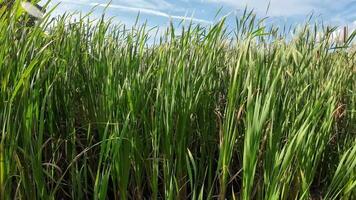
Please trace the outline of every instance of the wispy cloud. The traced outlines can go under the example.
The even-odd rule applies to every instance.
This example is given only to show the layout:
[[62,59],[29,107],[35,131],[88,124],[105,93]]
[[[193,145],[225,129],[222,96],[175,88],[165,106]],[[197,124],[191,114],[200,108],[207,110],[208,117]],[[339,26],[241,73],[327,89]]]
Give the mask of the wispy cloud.
[[[328,14],[334,14],[326,12],[337,11],[341,12],[345,5],[352,5],[350,4],[356,5],[356,0],[295,0],[202,0],[205,2],[216,3],[232,7],[236,9],[243,9],[247,6],[250,9],[254,9],[258,13],[265,13],[269,5],[268,15],[271,16],[286,16],[284,17],[299,15],[307,15],[313,12],[317,14],[323,13]],[[355,10],[352,11],[355,12]]]
[[[164,25],[167,19],[171,19],[193,21],[198,23],[213,24],[211,20],[216,19],[215,15],[219,8],[223,8],[221,15],[231,12],[236,15],[247,6],[248,9],[253,9],[256,14],[269,16],[271,20],[276,21],[276,23],[299,23],[304,21],[308,15],[312,13],[317,20],[321,19],[326,23],[333,25],[342,25],[349,24],[356,20],[356,0],[265,0],[174,0],[112,0],[110,5],[106,4],[111,0],[52,0],[52,2],[62,2],[66,5],[62,12],[75,10],[88,11],[90,7],[96,6],[101,8],[108,7],[108,14],[112,16],[116,16],[127,23],[127,21],[134,20],[136,14],[139,12],[149,20],[151,24],[160,25]],[[267,8],[269,8],[267,14],[266,13]],[[99,9],[96,9],[95,14]]]
[[126,6],[114,4],[109,4],[95,3],[91,3],[88,5],[94,6],[105,7],[109,8],[118,9],[125,11],[132,12],[138,12],[150,15],[153,15],[167,18],[172,19],[184,20],[197,22],[199,23],[212,24],[213,22],[206,20],[192,17],[186,16],[170,15],[167,13],[160,11],[152,9],[142,8],[138,7]]
[[[112,3],[118,5],[126,6],[131,7],[137,7],[150,9],[159,10],[173,10],[175,9],[174,5],[164,0],[128,0],[130,1],[124,0],[113,0]],[[98,2],[101,3],[103,2]],[[108,2],[107,0],[106,2]]]
[[236,9],[243,9],[246,7],[250,9],[254,9],[256,12],[261,13],[265,13],[267,9],[268,8],[269,8],[268,13],[268,15],[273,16],[286,16],[304,14],[313,10],[313,6],[309,4],[310,0],[269,0],[271,1],[265,0],[210,0],[204,0],[207,2],[217,3],[221,3],[229,6],[233,6]]
[[[88,6],[95,7],[100,7],[120,10],[124,12],[139,13],[145,14],[148,15],[161,17],[169,19],[183,20],[206,24],[213,24],[213,22],[208,20],[197,18],[192,15],[190,17],[187,13],[187,15],[172,15],[166,12],[156,9],[152,9],[150,3],[155,2],[158,4],[161,4],[161,7],[166,7],[168,11],[169,9],[167,8],[172,6],[168,3],[164,1],[160,0],[153,0],[149,1],[141,0],[133,0],[128,4],[111,4],[95,2],[90,2],[86,0],[71,1],[69,0],[62,0],[62,2],[73,4]],[[132,6],[133,5],[140,4],[138,3],[142,1],[142,2],[146,2],[146,4],[141,4],[139,5],[144,5],[144,7],[140,7]],[[160,7],[160,6],[156,6],[156,7]]]

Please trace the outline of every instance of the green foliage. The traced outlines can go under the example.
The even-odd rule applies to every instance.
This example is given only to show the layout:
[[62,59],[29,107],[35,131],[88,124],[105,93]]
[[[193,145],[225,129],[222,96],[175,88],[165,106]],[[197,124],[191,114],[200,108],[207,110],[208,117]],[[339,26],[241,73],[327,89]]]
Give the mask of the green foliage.
[[291,38],[275,27],[266,28],[250,11],[237,20],[233,34],[227,31],[224,19],[209,27],[204,27],[190,23],[179,26],[180,32],[172,25],[160,34],[154,34],[156,30],[149,30],[146,24],[138,25],[129,28],[106,21],[105,17],[92,21],[86,16],[74,16],[68,13],[51,21],[48,14],[33,27],[22,26],[18,19],[30,20],[15,8],[6,13],[0,9],[0,199],[236,199],[316,199],[322,197],[326,199],[356,199],[356,81],[355,52],[345,45],[333,44],[330,39],[333,29],[309,25],[293,30],[295,36]]

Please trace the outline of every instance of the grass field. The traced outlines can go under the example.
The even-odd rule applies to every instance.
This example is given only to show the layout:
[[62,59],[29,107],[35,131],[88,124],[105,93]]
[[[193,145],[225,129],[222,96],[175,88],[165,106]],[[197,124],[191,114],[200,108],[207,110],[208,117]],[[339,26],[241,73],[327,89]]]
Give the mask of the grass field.
[[238,18],[232,32],[228,30],[224,19],[208,28],[187,22],[179,28],[172,26],[163,31],[151,30],[144,24],[127,27],[101,19],[90,21],[87,16],[78,18],[72,23],[70,13],[51,21],[49,14],[36,25],[31,27],[25,26],[27,18],[15,7],[10,11],[0,10],[0,199],[226,199],[351,199],[356,199],[356,51],[347,47],[356,34],[352,33],[345,44],[336,44],[330,38],[336,28],[330,28],[307,23],[291,30],[294,34],[275,27],[266,27],[250,11]]

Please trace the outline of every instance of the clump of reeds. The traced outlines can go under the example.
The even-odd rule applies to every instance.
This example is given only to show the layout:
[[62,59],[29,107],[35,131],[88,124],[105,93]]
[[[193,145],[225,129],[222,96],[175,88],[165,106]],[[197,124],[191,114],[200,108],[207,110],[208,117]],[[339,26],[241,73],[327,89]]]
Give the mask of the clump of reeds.
[[[49,12],[33,26],[22,26],[20,22],[29,18],[16,6],[9,11],[0,10],[0,199],[215,199],[306,199],[315,198],[336,199],[354,199],[356,195],[356,89],[355,52],[347,50],[349,44],[335,45],[329,38],[335,30],[306,24],[302,29],[295,29],[293,39],[275,27],[265,27],[252,13],[246,12],[237,22],[233,33],[227,32],[224,19],[209,27],[191,24],[183,26],[179,33],[172,24],[162,35],[152,34],[145,24],[128,28],[123,25],[115,25],[103,18],[93,22],[86,16],[72,21],[69,13],[50,21]],[[350,43],[355,34],[350,34]]]

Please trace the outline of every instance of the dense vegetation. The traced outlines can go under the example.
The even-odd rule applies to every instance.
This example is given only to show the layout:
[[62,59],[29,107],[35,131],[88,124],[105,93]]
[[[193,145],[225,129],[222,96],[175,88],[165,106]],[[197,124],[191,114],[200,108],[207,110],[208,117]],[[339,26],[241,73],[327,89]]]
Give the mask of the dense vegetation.
[[225,199],[345,199],[356,199],[356,64],[355,51],[347,48],[355,33],[343,44],[336,44],[330,38],[335,29],[307,24],[293,29],[294,36],[275,27],[266,27],[249,12],[238,18],[232,32],[227,31],[224,19],[209,27],[186,23],[177,31],[173,25],[163,32],[148,29],[145,24],[127,27],[110,23],[103,18],[95,21],[82,17],[72,20],[68,14],[51,21],[48,15],[34,26],[25,26],[28,17],[17,6],[10,11],[0,9],[0,199]]

